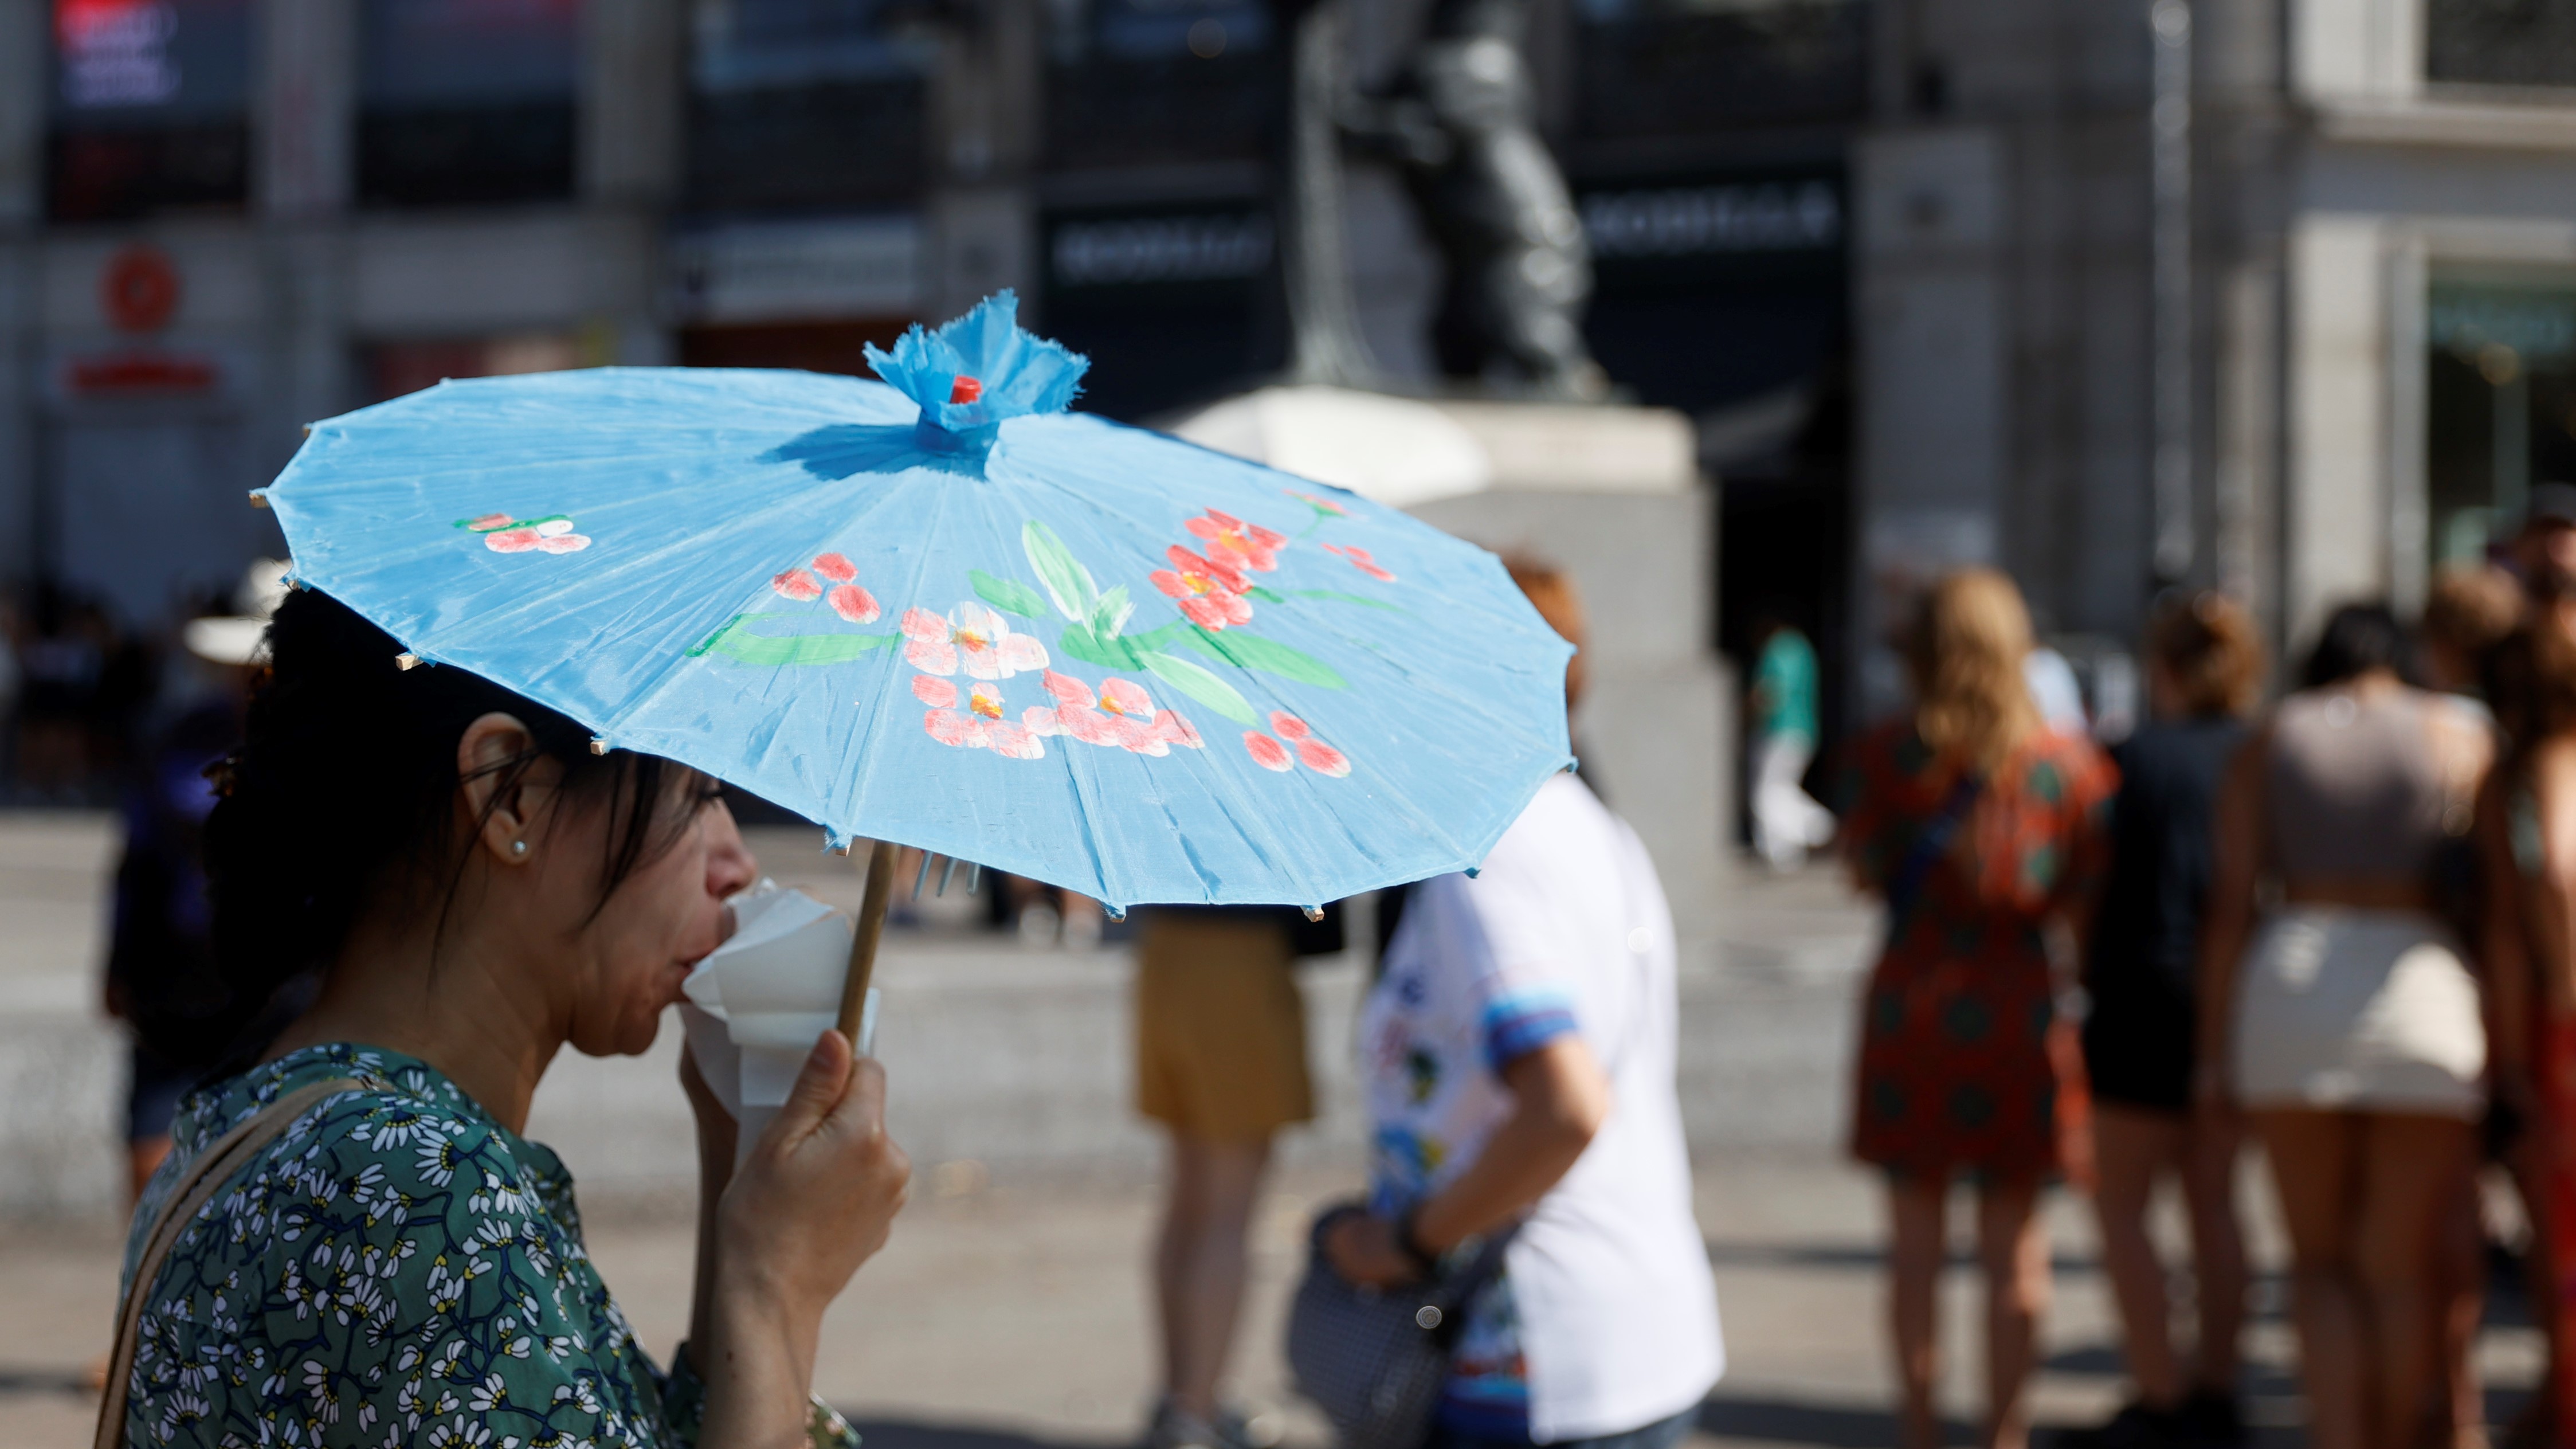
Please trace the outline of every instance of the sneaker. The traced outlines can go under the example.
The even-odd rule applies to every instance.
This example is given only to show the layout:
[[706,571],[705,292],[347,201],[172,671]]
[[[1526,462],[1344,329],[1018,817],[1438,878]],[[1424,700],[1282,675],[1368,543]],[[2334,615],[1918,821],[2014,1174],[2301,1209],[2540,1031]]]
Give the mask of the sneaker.
[[1033,904],[1021,911],[1017,925],[1018,936],[1023,947],[1032,950],[1052,949],[1057,943],[1061,921],[1058,913],[1051,905]]
[[2217,1389],[2206,1388],[2192,1391],[2173,1414],[2183,1436],[2198,1445],[2214,1446],[2218,1449],[2241,1449],[2248,1437],[2240,1405],[2233,1394]]
[[1138,1442],[1137,1449],[1228,1449],[1214,1425],[1183,1410],[1167,1398],[1158,1403],[1143,1435]]
[[1273,1449],[1281,1437],[1281,1429],[1274,1415],[1247,1412],[1235,1405],[1220,1405],[1213,1421],[1204,1420],[1180,1408],[1167,1398],[1159,1402],[1137,1449]]
[[2056,1437],[2060,1449],[2169,1449],[2185,1441],[2185,1431],[2179,1412],[2158,1410],[2139,1402],[2130,1402],[2099,1427],[2065,1430]]

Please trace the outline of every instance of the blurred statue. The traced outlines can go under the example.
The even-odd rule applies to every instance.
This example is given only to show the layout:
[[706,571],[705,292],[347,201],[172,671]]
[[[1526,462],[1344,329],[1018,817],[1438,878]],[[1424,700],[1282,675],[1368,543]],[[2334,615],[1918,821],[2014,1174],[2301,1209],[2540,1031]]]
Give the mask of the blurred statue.
[[1340,149],[1344,138],[1399,165],[1424,226],[1442,253],[1447,278],[1431,341],[1443,371],[1453,377],[1514,385],[1544,397],[1594,401],[1608,395],[1607,379],[1589,353],[1578,323],[1592,288],[1588,249],[1561,173],[1536,130],[1534,96],[1521,46],[1529,0],[1434,0],[1424,35],[1387,94],[1358,98],[1347,81],[1341,32],[1343,0],[1315,0],[1291,9],[1295,64],[1284,254],[1296,348],[1291,369],[1306,380],[1365,385],[1373,369],[1358,331],[1341,239]]

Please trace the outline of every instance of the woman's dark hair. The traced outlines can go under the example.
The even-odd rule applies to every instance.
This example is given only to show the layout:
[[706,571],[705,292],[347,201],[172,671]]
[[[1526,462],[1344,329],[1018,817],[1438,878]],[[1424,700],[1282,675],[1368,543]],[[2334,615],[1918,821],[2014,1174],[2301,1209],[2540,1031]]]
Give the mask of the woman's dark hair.
[[604,805],[610,814],[595,913],[620,883],[676,840],[666,800],[676,768],[657,757],[623,752],[593,755],[590,731],[560,713],[460,668],[398,665],[399,643],[338,600],[301,588],[284,600],[268,628],[269,660],[254,688],[240,750],[211,771],[221,796],[204,829],[216,968],[229,998],[222,1020],[185,1042],[151,1044],[180,1062],[202,1067],[257,1052],[282,1021],[267,1009],[285,986],[310,979],[333,961],[363,911],[380,907],[424,915],[442,928],[464,865],[466,837],[455,818],[459,739],[472,720],[494,711],[516,716],[531,732],[535,747],[498,767],[504,787],[542,757],[558,762],[563,781],[551,804]]
[[2328,619],[2301,672],[2301,688],[2319,688],[2348,680],[2376,669],[2402,671],[2405,661],[2405,632],[2390,608],[2378,603],[2354,603],[2337,608]]
[[2207,718],[2246,714],[2255,704],[2263,670],[2263,653],[2251,615],[2241,604],[2216,591],[2174,594],[2159,602],[2150,617],[2146,652],[2172,682],[2188,717]]

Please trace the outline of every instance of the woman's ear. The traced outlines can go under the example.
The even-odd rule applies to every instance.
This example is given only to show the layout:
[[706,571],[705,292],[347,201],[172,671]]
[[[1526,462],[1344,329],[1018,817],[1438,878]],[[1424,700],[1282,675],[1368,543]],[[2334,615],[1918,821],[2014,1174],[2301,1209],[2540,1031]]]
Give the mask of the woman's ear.
[[537,750],[532,734],[521,720],[504,712],[483,714],[466,727],[459,739],[457,761],[460,784],[460,803],[480,845],[498,861],[510,865],[525,864],[537,850],[534,797],[553,784],[557,768],[552,760],[528,758]]

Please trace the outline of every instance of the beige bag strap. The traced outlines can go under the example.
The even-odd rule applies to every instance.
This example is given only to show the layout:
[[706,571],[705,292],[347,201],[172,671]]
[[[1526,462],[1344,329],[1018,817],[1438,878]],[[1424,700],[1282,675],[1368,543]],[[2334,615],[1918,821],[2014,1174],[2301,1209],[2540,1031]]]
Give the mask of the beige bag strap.
[[95,1438],[96,1449],[120,1449],[141,1316],[157,1272],[185,1228],[232,1174],[284,1132],[304,1111],[326,1097],[365,1088],[362,1082],[344,1078],[307,1084],[273,1102],[196,1155],[179,1178],[153,1224],[122,1305]]

